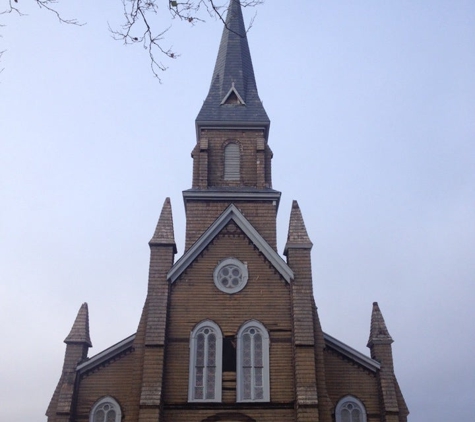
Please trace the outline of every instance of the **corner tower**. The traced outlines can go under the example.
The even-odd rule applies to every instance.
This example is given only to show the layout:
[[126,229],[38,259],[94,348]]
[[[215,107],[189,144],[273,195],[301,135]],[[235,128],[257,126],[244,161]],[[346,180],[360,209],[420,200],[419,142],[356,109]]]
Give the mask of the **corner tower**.
[[230,204],[234,203],[263,236],[272,247],[276,250],[276,215],[281,193],[272,189],[271,172],[272,152],[267,144],[270,121],[259,97],[240,2],[236,0],[231,0],[229,7],[208,95],[196,119],[196,128],[197,142],[192,152],[193,164],[193,175],[192,188],[183,192],[187,217],[186,250],[190,247],[210,225]]

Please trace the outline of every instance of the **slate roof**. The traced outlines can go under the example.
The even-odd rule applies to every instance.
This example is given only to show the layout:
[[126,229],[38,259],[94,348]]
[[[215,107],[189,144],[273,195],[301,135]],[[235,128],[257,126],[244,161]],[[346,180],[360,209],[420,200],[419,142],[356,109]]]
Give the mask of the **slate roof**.
[[[197,130],[204,126],[228,126],[265,127],[267,136],[270,121],[259,97],[241,8],[240,2],[236,0],[230,0],[228,11],[216,62],[208,95],[196,119]],[[226,99],[232,97],[234,101],[226,103]]]

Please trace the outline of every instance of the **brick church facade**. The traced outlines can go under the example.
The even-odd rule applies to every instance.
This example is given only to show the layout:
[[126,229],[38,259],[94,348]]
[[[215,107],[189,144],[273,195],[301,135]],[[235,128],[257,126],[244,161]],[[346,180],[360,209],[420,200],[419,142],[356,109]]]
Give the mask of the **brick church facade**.
[[192,152],[193,164],[192,188],[183,192],[186,212],[186,241],[184,254],[175,262],[176,249],[170,200],[166,199],[150,244],[151,254],[147,296],[136,334],[92,357],[88,357],[90,342],[87,304],[83,304],[68,336],[62,374],[46,413],[49,422],[213,422],[217,421],[240,422],[405,422],[409,413],[394,373],[391,346],[392,341],[377,303],[373,307],[368,345],[371,357],[362,354],[322,331],[312,291],[311,244],[298,203],[293,201],[284,260],[276,250],[276,219],[280,193],[272,188],[271,173],[272,152],[268,144],[270,121],[259,98],[239,0],[231,0],[209,92],[196,120],[197,142]]

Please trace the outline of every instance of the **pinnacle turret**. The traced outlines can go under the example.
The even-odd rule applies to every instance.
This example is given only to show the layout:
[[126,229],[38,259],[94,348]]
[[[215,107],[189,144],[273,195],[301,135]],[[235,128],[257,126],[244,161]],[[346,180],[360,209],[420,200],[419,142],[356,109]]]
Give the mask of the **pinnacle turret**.
[[87,345],[88,347],[92,347],[89,331],[89,322],[88,307],[87,303],[83,303],[79,310],[76,318],[71,330],[69,334],[64,341],[67,344],[77,343],[79,344],[81,343]]
[[173,219],[171,207],[171,202],[169,197],[167,197],[164,202],[157,226],[153,236],[149,243],[151,245],[174,245],[174,253],[177,253],[176,246],[174,236]]
[[313,245],[308,235],[302,215],[298,202],[295,199],[292,204],[287,241],[284,252],[286,256],[288,248],[298,248],[311,249]]
[[389,344],[393,343],[393,340],[389,333],[380,309],[378,303],[374,301],[373,306],[371,320],[370,334],[367,346],[371,348],[374,344]]

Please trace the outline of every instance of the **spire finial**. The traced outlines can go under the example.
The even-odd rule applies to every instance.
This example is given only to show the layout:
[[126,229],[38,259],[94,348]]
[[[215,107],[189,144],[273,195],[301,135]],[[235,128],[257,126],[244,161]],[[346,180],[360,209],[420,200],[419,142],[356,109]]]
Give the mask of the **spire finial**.
[[389,344],[393,343],[393,339],[390,335],[385,323],[382,313],[377,302],[373,302],[372,314],[371,319],[371,323],[370,334],[367,346],[371,348],[375,343],[384,344]]
[[289,248],[311,249],[313,245],[308,235],[302,215],[298,202],[295,199],[292,204],[287,241],[284,252],[285,255]]
[[67,344],[76,343],[80,343],[85,344],[89,347],[92,347],[89,331],[89,322],[88,307],[87,303],[83,303],[79,310],[76,318],[71,330],[69,334],[64,341]]
[[152,238],[149,243],[151,245],[174,245],[174,253],[178,252],[177,251],[174,236],[173,219],[172,215],[171,202],[169,197],[167,197],[164,202],[162,209],[156,228],[155,232]]

